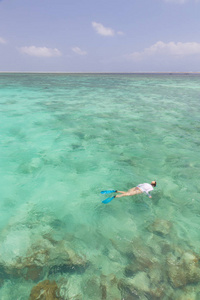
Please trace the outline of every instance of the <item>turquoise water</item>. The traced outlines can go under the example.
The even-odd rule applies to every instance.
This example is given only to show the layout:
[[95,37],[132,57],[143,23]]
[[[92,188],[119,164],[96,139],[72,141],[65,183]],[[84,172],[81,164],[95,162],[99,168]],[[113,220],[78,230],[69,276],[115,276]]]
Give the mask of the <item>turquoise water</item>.
[[[61,299],[185,299],[183,294],[193,299],[199,299],[200,291],[199,259],[200,251],[200,150],[200,75],[118,74],[0,74],[0,175],[1,179],[0,224],[1,231],[0,240],[0,300],[11,300],[15,289],[16,299],[28,299],[32,288],[44,279],[55,280],[60,290]],[[100,191],[106,189],[126,190],[139,184],[157,179],[157,185],[150,199],[144,195],[115,199],[106,206],[100,202],[108,196],[101,195]],[[189,254],[196,258],[189,261],[189,265],[196,268],[192,277],[182,278],[182,269],[190,268],[183,258]],[[173,273],[172,265],[178,266],[178,273]],[[162,294],[154,291],[162,286]],[[181,283],[177,283],[175,277],[181,277]],[[65,257],[70,257],[67,265]],[[171,264],[172,256],[175,262]]]

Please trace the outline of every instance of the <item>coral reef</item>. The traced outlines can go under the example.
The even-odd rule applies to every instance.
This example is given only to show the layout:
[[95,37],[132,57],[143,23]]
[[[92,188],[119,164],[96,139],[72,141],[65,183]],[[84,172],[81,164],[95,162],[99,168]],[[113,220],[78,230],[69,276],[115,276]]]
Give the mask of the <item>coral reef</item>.
[[160,219],[156,219],[149,227],[148,229],[154,233],[156,234],[165,236],[169,234],[171,229],[172,225],[169,221]]
[[42,300],[57,300],[61,299],[59,296],[58,286],[57,285],[55,281],[44,280],[32,288],[29,300],[37,300],[35,299]]
[[[200,295],[200,268],[199,257],[197,253],[192,252],[188,246],[182,247],[175,242],[171,244],[169,238],[173,237],[174,241],[178,240],[174,231],[172,232],[172,224],[168,220],[157,219],[148,226],[148,240],[144,237],[136,237],[131,240],[126,240],[113,238],[110,242],[110,247],[102,246],[103,263],[106,265],[105,260],[119,272],[109,272],[109,269],[101,270],[100,266],[97,270],[96,260],[89,259],[73,246],[73,235],[66,235],[64,238],[58,234],[45,234],[38,240],[34,240],[19,256],[19,252],[8,254],[0,257],[0,273],[2,278],[0,282],[0,286],[4,287],[6,280],[24,280],[32,284],[29,300],[35,299],[44,300],[54,300],[59,299],[66,300],[70,299],[79,300],[119,300],[123,299],[130,300],[145,300],[149,299],[154,300],[167,300],[171,299],[176,300],[197,300],[196,295]],[[54,221],[55,226],[60,226],[59,221]],[[3,244],[8,245],[9,238]]]
[[48,240],[44,239],[40,239],[37,243],[33,244],[28,250],[26,256],[18,256],[11,260],[6,262],[3,258],[0,261],[0,266],[5,278],[12,277],[20,278],[21,277],[27,280],[32,280],[37,282],[47,276],[57,273],[65,273],[82,272],[88,267],[88,263],[85,257],[78,254],[73,250],[68,242],[64,241],[56,242],[54,240],[54,245]]

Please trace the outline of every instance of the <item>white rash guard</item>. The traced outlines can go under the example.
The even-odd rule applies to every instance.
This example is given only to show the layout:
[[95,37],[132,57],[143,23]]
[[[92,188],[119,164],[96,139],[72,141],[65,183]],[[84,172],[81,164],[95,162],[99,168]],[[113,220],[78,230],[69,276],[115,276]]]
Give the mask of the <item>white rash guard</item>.
[[153,189],[152,185],[147,183],[142,183],[144,184],[140,184],[137,186],[142,192],[147,193],[145,194],[149,197],[152,196],[148,193],[153,190]]

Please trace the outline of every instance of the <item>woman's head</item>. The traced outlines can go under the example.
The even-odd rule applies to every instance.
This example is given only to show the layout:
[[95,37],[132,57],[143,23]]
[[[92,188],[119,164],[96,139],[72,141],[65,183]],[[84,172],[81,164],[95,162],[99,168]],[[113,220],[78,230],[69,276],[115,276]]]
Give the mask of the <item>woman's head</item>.
[[151,184],[153,187],[156,187],[156,181],[152,181]]

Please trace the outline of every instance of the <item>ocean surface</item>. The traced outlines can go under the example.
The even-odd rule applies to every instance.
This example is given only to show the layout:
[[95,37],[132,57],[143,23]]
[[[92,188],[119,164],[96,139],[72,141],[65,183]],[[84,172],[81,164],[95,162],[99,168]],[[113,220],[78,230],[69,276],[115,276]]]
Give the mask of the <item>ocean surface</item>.
[[[16,74],[0,73],[0,300],[14,300],[43,299],[41,294],[50,293],[54,294],[44,299],[103,300],[159,299],[196,300],[200,299],[200,105],[200,75],[185,74]],[[152,200],[143,194],[113,200],[107,204],[102,204],[102,200],[110,196],[99,194],[103,190],[115,189],[125,191],[141,183],[148,182],[157,180],[157,186],[152,193]],[[42,284],[49,286],[46,291]]]

